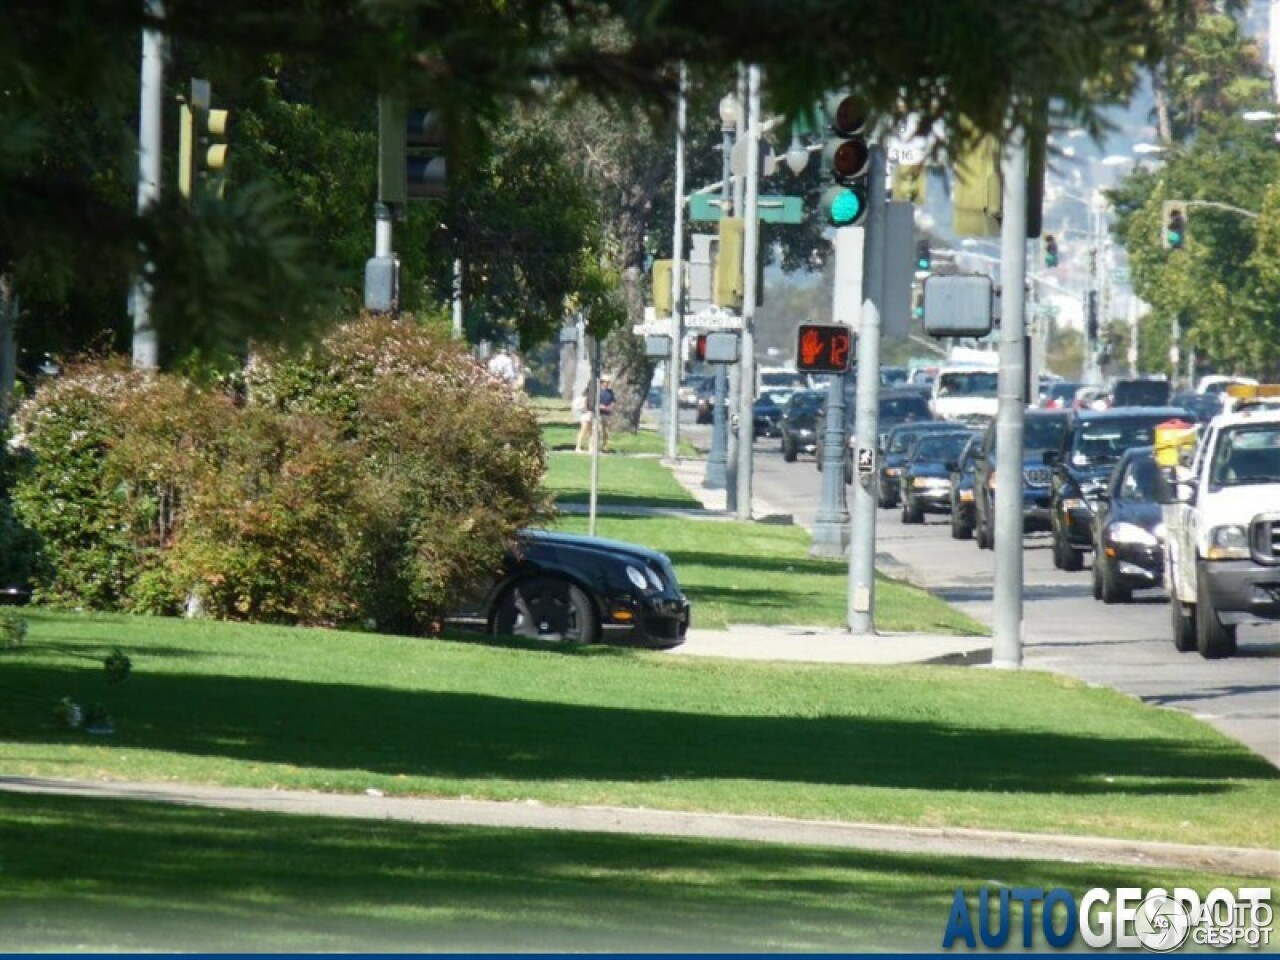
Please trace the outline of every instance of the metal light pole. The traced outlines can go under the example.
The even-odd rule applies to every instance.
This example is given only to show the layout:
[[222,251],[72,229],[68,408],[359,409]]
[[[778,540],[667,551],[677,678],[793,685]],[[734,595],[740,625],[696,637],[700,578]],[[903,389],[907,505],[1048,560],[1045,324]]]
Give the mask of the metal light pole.
[[1024,130],[1014,129],[1002,155],[1004,187],[1003,200],[1001,276],[1002,295],[999,346],[996,470],[994,553],[993,667],[1020,668],[1022,664],[1023,600],[1023,492],[1025,351],[1026,196],[1027,154]]
[[752,520],[753,412],[755,375],[753,323],[757,297],[757,265],[759,257],[759,213],[758,208],[760,165],[759,145],[761,137],[760,98],[760,68],[753,64],[748,69],[747,124],[747,154],[744,217],[743,269],[744,275],[741,344],[739,368],[739,449],[737,518],[744,520]]
[[[709,453],[703,483],[705,489],[724,489],[726,485],[726,468],[728,444],[728,373],[726,364],[716,364],[712,432],[712,443]],[[719,105],[722,136],[722,185],[721,217],[729,217],[735,209],[733,202],[733,179],[731,169],[732,148],[740,106],[735,96],[731,93],[722,98]]]
[[[161,189],[164,74],[165,43],[163,34],[156,28],[144,28],[142,43],[139,143],[139,168],[137,192],[137,211],[142,215],[160,199]],[[151,321],[151,287],[143,274],[134,278],[130,299],[133,317],[132,359],[135,367],[142,369],[158,368],[158,339]],[[146,0],[147,13],[154,18],[161,18],[164,12],[161,0]]]
[[686,95],[687,70],[683,62],[680,67],[676,138],[675,181],[675,204],[673,236],[672,293],[672,314],[670,320],[671,353],[667,361],[667,375],[665,379],[664,400],[666,415],[666,454],[668,459],[675,460],[678,454],[679,421],[678,410],[679,361],[683,336],[684,283],[683,275],[684,243]]
[[[740,430],[729,430],[727,440],[726,471],[726,510],[736,515],[738,510],[739,486],[738,482],[740,438]],[[740,141],[746,134],[746,110],[741,108],[747,101],[747,88],[746,71],[740,63],[738,69],[736,100],[739,106],[735,120],[735,138]],[[731,364],[728,369],[728,397],[726,403],[726,411],[738,411],[741,385],[740,364]],[[745,210],[745,188],[744,177],[735,175],[733,179],[733,210],[738,211]]]
[[[877,449],[878,417],[880,326],[886,253],[885,234],[887,211],[884,193],[886,170],[885,152],[880,145],[871,145],[867,185],[868,212],[866,218],[864,268],[862,282],[863,301],[859,326],[854,446],[858,452]],[[848,625],[852,635],[874,635],[875,528],[878,504],[873,476],[855,474],[850,501],[850,523]]]

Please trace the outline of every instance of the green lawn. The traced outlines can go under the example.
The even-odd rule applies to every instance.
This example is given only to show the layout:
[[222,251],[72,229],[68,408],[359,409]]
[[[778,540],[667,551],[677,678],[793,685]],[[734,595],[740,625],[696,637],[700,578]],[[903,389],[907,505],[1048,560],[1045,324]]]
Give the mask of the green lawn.
[[[982,884],[1069,889],[1078,897],[1090,887],[1152,886],[1151,873],[1090,865],[923,857],[649,837],[451,827],[209,810],[126,801],[0,795],[0,924],[6,951],[194,951],[198,952],[375,951],[775,952],[936,951],[941,944],[953,893],[960,886],[972,900]],[[1159,883],[1198,889],[1250,885],[1244,878],[1161,871]],[[1012,943],[1020,944],[1020,914],[1015,906]]]
[[[1185,713],[1149,707],[1130,697],[1049,674],[938,667],[873,667],[707,660],[668,653],[414,639],[318,630],[32,611],[31,646],[0,659],[7,708],[0,715],[0,769],[10,774],[175,781],[487,798],[561,804],[606,804],[924,825],[984,827],[1280,848],[1280,774],[1266,762]],[[115,715],[118,731],[102,738],[56,728],[50,705],[67,694],[86,704],[100,698]],[[37,647],[41,643],[100,652],[120,644],[134,658],[135,676],[108,689],[94,665]]]

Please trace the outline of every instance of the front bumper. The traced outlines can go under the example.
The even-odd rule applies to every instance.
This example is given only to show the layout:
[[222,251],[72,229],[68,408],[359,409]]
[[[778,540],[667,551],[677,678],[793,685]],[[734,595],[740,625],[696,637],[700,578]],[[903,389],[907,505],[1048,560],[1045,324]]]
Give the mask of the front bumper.
[[663,649],[677,646],[684,642],[691,620],[690,604],[684,596],[677,598],[664,597],[630,598],[628,603],[616,598],[603,613],[601,628],[602,642],[615,645]]
[[1209,594],[1220,620],[1225,624],[1249,623],[1258,620],[1280,620],[1280,566],[1267,566],[1258,564],[1251,560],[1219,560],[1201,563],[1197,576],[1205,577]]
[[1137,589],[1160,586],[1163,581],[1164,559],[1163,548],[1158,546],[1122,543],[1107,543],[1104,547],[1109,557],[1113,558],[1116,577],[1121,585],[1128,588]]
[[944,513],[949,513],[951,508],[951,492],[949,486],[914,488],[910,491],[912,502],[927,512]]

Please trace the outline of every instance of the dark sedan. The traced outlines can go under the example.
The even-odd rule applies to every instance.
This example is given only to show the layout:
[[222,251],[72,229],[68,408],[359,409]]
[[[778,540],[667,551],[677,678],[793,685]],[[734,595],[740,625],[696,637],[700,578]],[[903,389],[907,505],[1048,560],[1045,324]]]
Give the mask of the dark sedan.
[[1083,569],[1083,555],[1093,549],[1093,519],[1096,505],[1116,464],[1127,449],[1153,445],[1155,426],[1167,421],[1190,418],[1184,409],[1173,407],[1129,407],[1099,411],[1077,411],[1073,416],[1059,451],[1045,454],[1046,464],[1052,467],[1051,521],[1053,540],[1053,561],[1058,568],[1071,571]]
[[758,438],[762,437],[775,438],[781,436],[781,421],[783,413],[783,405],[787,398],[787,393],[780,391],[765,390],[753,402],[753,437]]
[[880,461],[878,477],[878,505],[883,508],[892,508],[900,503],[900,482],[903,466],[914,442],[921,434],[933,431],[956,432],[957,424],[944,421],[925,420],[917,422],[901,423],[889,430],[880,451]]
[[1105,603],[1129,602],[1133,590],[1160,586],[1163,578],[1163,550],[1164,528],[1161,505],[1157,502],[1155,490],[1158,473],[1152,446],[1129,449],[1117,464],[1098,505],[1094,520],[1093,595]]
[[522,532],[517,549],[506,557],[497,575],[445,619],[452,625],[503,635],[513,635],[578,644],[603,643],[668,649],[683,642],[690,623],[690,609],[668,556],[642,546],[603,538],[538,531]]
[[914,524],[923,522],[925,513],[948,513],[951,506],[951,480],[948,465],[956,460],[973,437],[972,431],[953,429],[949,431],[925,432],[917,438],[904,464],[900,480],[901,518],[903,523]]
[[[1044,460],[1046,452],[1059,450],[1072,414],[1067,410],[1028,409],[1025,413],[1023,427],[1023,531],[1048,530],[1051,526],[1051,472]],[[996,442],[998,434],[994,422],[987,428],[977,460],[975,479],[975,533],[979,549],[992,549],[994,545],[994,508],[996,484]]]
[[787,462],[794,462],[800,453],[816,454],[821,439],[816,432],[816,424],[824,405],[827,390],[802,390],[792,394],[783,407],[780,423],[782,458]]
[[951,503],[951,535],[953,539],[968,539],[973,536],[975,523],[974,505],[975,501],[975,470],[976,458],[981,449],[982,437],[975,434],[966,445],[958,459],[948,464],[951,483],[950,499]]

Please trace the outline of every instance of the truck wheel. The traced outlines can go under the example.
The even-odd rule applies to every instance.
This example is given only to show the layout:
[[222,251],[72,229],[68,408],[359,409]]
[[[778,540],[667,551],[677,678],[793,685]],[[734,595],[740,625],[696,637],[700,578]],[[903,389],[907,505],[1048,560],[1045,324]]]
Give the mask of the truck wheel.
[[1188,610],[1184,604],[1171,594],[1170,602],[1172,635],[1174,647],[1179,652],[1189,652],[1195,649],[1197,645],[1194,609]]
[[1207,588],[1207,578],[1198,573],[1197,578],[1197,601],[1195,615],[1195,629],[1197,637],[1197,647],[1202,657],[1212,659],[1230,656],[1236,652],[1236,626],[1223,624],[1214,609]]

